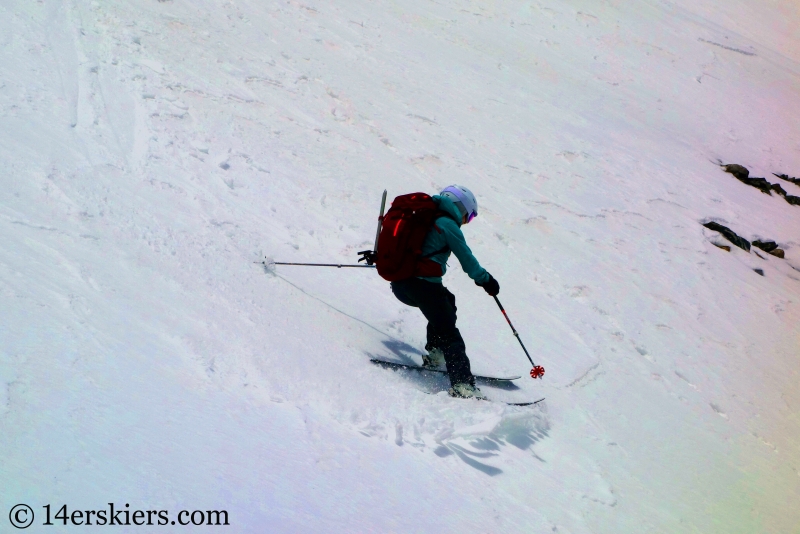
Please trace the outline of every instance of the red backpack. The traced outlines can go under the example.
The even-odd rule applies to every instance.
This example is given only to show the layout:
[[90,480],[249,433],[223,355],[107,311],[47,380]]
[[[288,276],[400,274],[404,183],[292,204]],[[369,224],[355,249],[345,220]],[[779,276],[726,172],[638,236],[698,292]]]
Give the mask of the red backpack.
[[[430,196],[424,193],[413,193],[396,197],[389,210],[382,219],[382,226],[378,240],[376,263],[378,274],[388,281],[396,281],[418,276],[442,276],[441,266],[430,258],[422,256],[422,246],[425,238],[439,216],[444,215]],[[446,248],[431,255],[447,250]]]

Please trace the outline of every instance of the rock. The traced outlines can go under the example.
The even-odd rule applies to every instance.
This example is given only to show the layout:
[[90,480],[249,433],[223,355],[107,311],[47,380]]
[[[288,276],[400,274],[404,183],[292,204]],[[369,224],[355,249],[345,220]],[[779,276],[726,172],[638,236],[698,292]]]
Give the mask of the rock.
[[753,247],[754,246],[769,253],[778,248],[778,244],[773,241],[767,241],[765,242],[760,240],[756,240],[752,242]]
[[759,268],[755,268],[757,269],[753,269],[756,273],[762,276],[765,276],[763,270]]
[[[788,194],[779,184],[772,184],[764,178],[758,177],[749,178],[749,170],[741,165],[735,164],[721,165],[725,171],[731,174],[740,181],[745,184],[759,189],[762,193],[770,195],[774,191],[785,198],[791,204],[796,205],[800,205],[800,197],[796,197]],[[772,174],[784,180],[800,185],[800,179],[796,178],[792,178],[784,174]]]
[[780,184],[771,184],[771,187],[773,191],[784,197],[788,194],[781,186]]
[[756,247],[774,256],[779,258],[784,259],[785,255],[785,251],[779,248],[778,244],[773,241],[766,241],[756,240],[752,242],[752,246]]
[[736,178],[741,180],[749,178],[749,170],[745,167],[741,165],[737,164],[728,164],[723,166],[723,169],[727,172],[733,174]]
[[795,178],[787,176],[789,175],[783,174],[779,174],[773,173],[773,175],[786,181],[788,181],[795,184],[800,186],[800,178]]
[[717,247],[726,251],[729,252],[731,251],[731,247],[726,245],[722,245],[717,243],[711,243],[713,244]]
[[755,178],[737,178],[742,182],[758,189],[763,193],[770,195],[772,190],[772,184],[764,178],[757,177]]
[[728,228],[713,221],[712,222],[704,223],[703,226],[711,230],[716,231],[723,235],[726,239],[738,247],[749,252],[751,247],[750,242],[736,234]]

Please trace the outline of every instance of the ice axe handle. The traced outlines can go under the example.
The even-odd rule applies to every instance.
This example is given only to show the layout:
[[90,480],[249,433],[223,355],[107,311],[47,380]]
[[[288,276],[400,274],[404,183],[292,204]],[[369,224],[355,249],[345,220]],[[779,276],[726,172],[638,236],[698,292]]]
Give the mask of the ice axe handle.
[[386,200],[387,198],[387,190],[383,191],[381,205],[376,234],[373,250],[377,256],[378,241],[381,229],[383,216],[384,216]]
[[380,212],[377,227],[374,245],[373,249],[358,252],[359,256],[358,263],[364,261],[370,266],[375,264],[377,260],[377,252],[379,236],[381,231],[383,216],[384,216],[385,206],[387,195],[387,190],[383,191]]

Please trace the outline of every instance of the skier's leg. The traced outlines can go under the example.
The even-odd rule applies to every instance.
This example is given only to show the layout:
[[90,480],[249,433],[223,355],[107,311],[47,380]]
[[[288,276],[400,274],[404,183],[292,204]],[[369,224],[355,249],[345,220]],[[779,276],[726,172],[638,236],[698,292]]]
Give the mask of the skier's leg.
[[464,341],[456,325],[456,316],[455,297],[443,285],[414,278],[403,282],[403,296],[419,308],[429,322],[428,333],[433,336],[428,339],[429,343],[433,342],[443,352],[451,384],[464,383],[474,384],[474,379],[471,372],[469,359],[467,358]]
[[[434,323],[430,321],[427,326],[427,343],[425,347],[429,352],[435,348],[441,349],[443,345],[442,333],[438,332]],[[457,310],[455,303],[455,296],[445,288],[443,288],[451,305],[455,314]]]
[[470,362],[466,354],[465,344],[459,330],[455,326],[457,318],[456,311],[457,311],[455,295],[442,285],[441,287],[448,303],[452,309],[452,330],[441,335],[444,355],[452,386],[458,383],[468,383],[474,386],[474,378],[471,372]]
[[427,342],[425,346],[425,349],[430,352],[431,350],[440,348],[442,345],[442,341],[441,336],[436,329],[433,323],[428,322],[427,329]]
[[412,307],[418,307],[413,298],[413,294],[409,291],[412,278],[408,280],[402,280],[389,283],[393,293],[400,302]]
[[[428,292],[428,288],[424,285],[426,282],[412,278],[412,279],[397,281],[391,283],[392,290],[397,299],[409,306],[414,307],[419,307],[418,300],[425,300],[425,296]],[[433,368],[440,368],[447,365],[441,348],[445,344],[444,340],[437,330],[434,322],[428,321],[427,328],[427,342],[425,346],[427,354],[423,355],[423,366]],[[423,284],[416,283],[423,282]]]
[[[425,346],[427,353],[422,355],[422,365],[429,368],[436,369],[440,368],[446,365],[443,353],[439,347],[442,345],[434,325],[429,321],[427,327],[427,342]],[[392,290],[397,299],[409,306],[414,307],[418,307],[414,295],[419,291],[414,291],[415,284],[410,280],[403,280],[390,283]]]
[[[428,283],[417,279],[416,278],[392,282],[390,285],[393,293],[400,302],[412,307],[419,307],[417,300],[425,300],[425,294],[429,291],[428,287],[417,282]],[[429,321],[427,325],[427,332],[425,350],[430,351],[436,348],[441,349],[442,345],[441,335],[437,330],[434,322]]]
[[442,349],[449,377],[452,385],[460,383],[468,383],[474,386],[474,378],[471,372],[470,362],[466,354],[465,344],[461,335],[457,328],[454,327],[449,335],[443,337],[443,347]]

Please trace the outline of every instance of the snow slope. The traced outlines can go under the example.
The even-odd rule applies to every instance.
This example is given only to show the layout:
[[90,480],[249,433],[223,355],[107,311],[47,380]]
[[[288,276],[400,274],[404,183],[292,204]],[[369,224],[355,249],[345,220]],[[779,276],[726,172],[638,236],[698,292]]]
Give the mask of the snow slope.
[[[233,532],[743,532],[800,532],[800,208],[741,184],[713,163],[744,163],[754,176],[800,175],[800,12],[793,1],[467,1],[281,2],[189,0],[5,0],[0,6],[0,407],[0,526],[16,503],[84,510],[129,503],[133,509],[228,510]],[[380,192],[435,191],[452,182],[468,185],[478,196],[482,215],[464,230],[476,256],[501,284],[500,298],[536,361],[548,369],[544,381],[518,380],[516,388],[483,388],[496,398],[520,401],[547,396],[546,404],[532,409],[448,399],[442,380],[384,370],[369,363],[369,356],[417,360],[424,344],[424,319],[395,300],[385,282],[368,269],[263,268],[259,260],[350,262],[373,240]],[[492,301],[453,262],[445,283],[457,295],[460,325],[475,371],[525,374],[530,366]],[[699,225],[711,219],[749,239],[774,239],[786,250],[786,259],[715,247],[718,236]],[[39,515],[29,532],[48,531]],[[800,195],[800,187],[782,181],[789,194]]]

